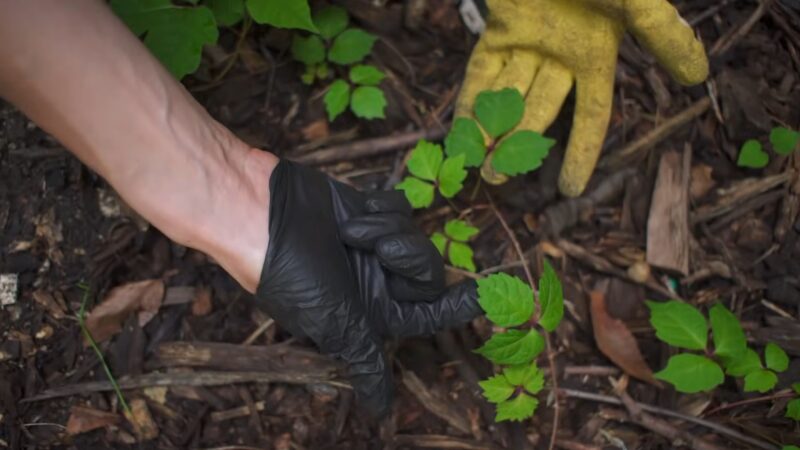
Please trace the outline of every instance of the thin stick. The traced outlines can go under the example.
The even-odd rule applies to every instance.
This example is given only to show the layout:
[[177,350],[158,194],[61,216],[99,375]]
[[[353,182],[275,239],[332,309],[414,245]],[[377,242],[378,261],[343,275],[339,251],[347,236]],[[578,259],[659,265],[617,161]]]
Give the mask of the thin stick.
[[[515,234],[497,207],[489,193],[485,191],[489,204],[493,212],[496,216],[509,237],[517,253],[532,291],[536,292],[536,285],[529,266],[528,261]],[[556,443],[556,436],[559,425],[560,407],[557,393],[559,392],[556,369],[551,342],[548,333],[543,333],[546,345],[546,350],[549,368],[551,373],[551,378],[553,386],[553,392],[556,393],[554,401],[554,416],[549,446],[549,450],[554,450]],[[536,317],[540,312],[538,303],[536,306]]]
[[740,406],[783,398],[795,397],[795,394],[789,390],[783,390],[770,395],[747,399],[722,405],[710,411],[703,413],[703,416],[707,417],[723,411]]
[[242,345],[250,345],[262,334],[269,328],[274,324],[274,319],[270,318],[261,323],[255,331],[242,342]]
[[[638,407],[645,411],[664,416],[672,417],[699,425],[710,429],[720,434],[749,444],[765,450],[775,450],[777,447],[750,437],[743,434],[737,431],[713,422],[644,403],[635,402]],[[620,398],[571,389],[560,389],[560,394],[568,397],[616,405],[625,406]]]

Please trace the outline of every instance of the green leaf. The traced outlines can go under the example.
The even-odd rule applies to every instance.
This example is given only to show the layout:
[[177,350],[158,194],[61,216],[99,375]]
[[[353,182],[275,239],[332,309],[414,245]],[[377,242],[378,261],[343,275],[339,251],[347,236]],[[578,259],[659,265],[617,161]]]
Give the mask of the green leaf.
[[478,289],[478,301],[481,307],[486,313],[486,317],[492,322],[501,327],[510,327],[520,325],[528,321],[532,316],[534,309],[533,294],[531,288],[516,277],[503,273],[497,273],[477,281]]
[[111,0],[111,6],[113,10],[138,37],[144,35],[144,43],[157,59],[178,79],[194,71],[199,67],[203,45],[217,43],[218,31],[214,15],[210,9],[204,6],[196,7],[176,7],[168,0]]
[[800,421],[800,398],[799,398],[788,401],[785,417],[792,419],[796,421]]
[[488,135],[495,139],[514,128],[521,121],[524,111],[524,100],[520,92],[513,88],[506,88],[496,91],[484,91],[478,94],[475,102],[474,111],[478,121]]
[[666,381],[674,385],[679,392],[688,393],[695,393],[703,391],[708,391],[721,384],[724,380],[724,375],[720,367],[713,361],[703,356],[685,353],[673,356],[668,360],[667,367],[661,371],[654,374],[656,378]]
[[356,65],[351,68],[349,74],[350,80],[354,83],[360,85],[367,85],[371,86],[379,84],[385,77],[384,73],[374,66],[370,65]]
[[432,182],[436,180],[443,161],[443,154],[441,146],[429,142],[424,140],[420,140],[412,151],[411,155],[407,163],[408,168],[410,173],[415,176]]
[[359,118],[368,119],[385,118],[385,109],[387,102],[382,90],[376,87],[370,86],[359,86],[353,92],[351,103],[351,108],[354,114]]
[[542,276],[539,282],[539,298],[542,314],[539,320],[539,325],[547,331],[551,332],[555,330],[562,320],[564,311],[564,303],[562,286],[558,277],[551,265],[545,259]]
[[535,362],[527,364],[515,365],[506,367],[503,373],[508,382],[514,386],[523,386],[529,393],[536,394],[544,387],[544,373],[537,367]]
[[247,9],[254,21],[260,24],[267,24],[278,28],[301,29],[312,32],[317,33],[318,31],[312,21],[308,0],[246,0],[246,5]]
[[310,66],[306,65],[303,73],[301,76],[301,80],[304,84],[308,85],[312,85],[316,78],[316,70],[317,72],[316,66]]
[[800,139],[800,133],[783,127],[776,127],[771,130],[770,137],[770,141],[775,151],[782,155],[788,155],[797,148],[798,142]]
[[323,101],[326,107],[328,118],[330,122],[334,121],[341,113],[345,111],[350,100],[350,86],[345,80],[338,79],[331,84],[323,98]]
[[431,236],[431,240],[441,255],[445,256],[445,252],[447,245],[447,237],[443,234],[439,232],[434,232]]
[[204,3],[213,13],[217,23],[220,26],[231,26],[241,21],[244,15],[244,0],[205,0]]
[[310,66],[323,62],[325,58],[325,48],[321,39],[315,35],[311,35],[304,37],[297,34],[294,34],[291,47],[291,52],[294,59]]
[[530,417],[533,415],[538,405],[538,400],[530,395],[523,393],[521,393],[513,399],[497,404],[497,414],[495,418],[496,422],[508,421],[521,421]]
[[511,176],[527,173],[540,167],[544,158],[548,155],[550,148],[555,144],[554,140],[544,137],[540,134],[529,130],[523,130],[514,133],[502,141],[495,150],[492,159],[492,166],[497,172]]
[[754,139],[752,139],[745,142],[741,148],[737,162],[737,165],[741,167],[756,168],[763,168],[769,163],[769,155],[763,151],[761,143]]
[[693,350],[702,350],[706,348],[708,330],[708,326],[704,317],[696,308],[688,304],[675,300],[660,302],[646,301],[647,306],[651,309],[650,323],[655,329],[657,338],[670,345]]
[[747,348],[746,338],[743,330],[737,317],[723,305],[718,303],[713,306],[709,312],[712,334],[715,350],[715,354],[721,358],[723,362],[732,360],[744,354]]
[[473,260],[473,252],[471,248],[468,244],[457,242],[452,242],[451,240],[448,250],[448,258],[453,266],[461,268],[474,273],[477,270]]
[[755,392],[764,393],[772,389],[776,385],[778,380],[777,376],[773,371],[766,369],[761,369],[748,373],[744,379],[744,392]]
[[447,222],[444,228],[445,234],[455,241],[466,242],[478,233],[479,229],[468,224],[462,220],[455,219]]
[[765,353],[765,360],[767,368],[771,369],[776,372],[782,372],[788,369],[789,363],[789,359],[784,350],[777,345],[771,342],[766,344]]
[[463,182],[467,175],[467,172],[464,168],[465,155],[460,155],[453,157],[449,157],[444,160],[439,173],[438,180],[440,193],[446,198],[453,198],[463,187]]
[[800,383],[793,383],[791,386],[793,390],[796,394],[800,395]]
[[736,377],[742,377],[752,372],[762,368],[761,362],[758,354],[754,350],[747,348],[742,354],[736,355],[730,360],[722,360],[725,365],[727,374]]
[[800,447],[793,445],[785,445],[780,449],[783,450],[800,450]]
[[482,388],[484,397],[486,397],[489,402],[495,403],[499,403],[504,401],[511,397],[515,390],[515,387],[508,382],[504,376],[500,375],[496,375],[478,383],[481,388]]
[[312,19],[314,24],[318,30],[321,37],[328,40],[334,37],[346,29],[349,19],[347,12],[344,8],[336,6],[328,6],[321,9],[314,14]]
[[374,44],[377,39],[376,37],[360,29],[352,28],[346,30],[337,36],[333,43],[328,55],[328,59],[332,62],[342,65],[348,65],[362,61],[371,51]]
[[471,119],[461,117],[456,119],[444,142],[446,154],[450,157],[465,154],[465,167],[478,167],[482,164],[487,152],[483,135],[477,123]]
[[532,329],[524,331],[516,329],[512,329],[502,333],[494,334],[484,345],[475,351],[493,362],[497,364],[510,365],[529,363],[544,350],[544,340],[540,334]]
[[432,204],[434,197],[434,186],[431,184],[414,177],[406,177],[403,181],[395,186],[396,189],[403,190],[410,204],[415,208],[424,208],[429,206]]

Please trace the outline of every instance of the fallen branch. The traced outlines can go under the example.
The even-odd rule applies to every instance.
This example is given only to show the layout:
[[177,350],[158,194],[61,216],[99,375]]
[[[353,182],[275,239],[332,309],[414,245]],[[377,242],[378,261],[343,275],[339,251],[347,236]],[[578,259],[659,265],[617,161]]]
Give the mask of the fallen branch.
[[394,444],[400,446],[420,447],[424,448],[445,449],[482,450],[494,450],[498,448],[487,444],[471,440],[455,438],[443,435],[415,435],[401,434],[393,437]]
[[687,123],[704,113],[711,106],[711,99],[705,96],[704,98],[696,102],[677,115],[668,119],[640,138],[618,151],[610,155],[603,158],[599,163],[599,167],[617,169],[627,164],[638,153],[646,149],[651,148],[681,128]]
[[438,127],[427,130],[420,130],[388,136],[363,140],[321,149],[293,158],[290,154],[288,158],[299,163],[311,165],[320,165],[375,156],[391,152],[399,148],[413,146],[419,139],[438,140],[443,139],[450,124],[446,124],[444,128]]
[[[244,383],[276,383],[299,384],[326,383],[337,387],[350,389],[352,387],[345,381],[331,378],[329,374],[311,373],[305,371],[297,373],[285,372],[207,372],[152,373],[136,376],[119,378],[118,382],[120,389],[125,390],[162,386],[217,386]],[[94,392],[102,392],[114,390],[112,384],[107,381],[97,381],[67,385],[46,390],[35,396],[22,399],[21,402],[26,403]]]

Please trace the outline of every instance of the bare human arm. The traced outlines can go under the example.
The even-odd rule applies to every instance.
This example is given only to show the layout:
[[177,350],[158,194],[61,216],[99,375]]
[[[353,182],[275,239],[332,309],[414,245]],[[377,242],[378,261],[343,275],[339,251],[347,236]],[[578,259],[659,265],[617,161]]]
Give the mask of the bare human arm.
[[0,0],[0,95],[14,104],[86,164],[107,180],[134,209],[173,240],[209,254],[250,292],[254,292],[258,283],[268,243],[269,177],[278,161],[273,155],[250,147],[213,119],[161,65],[101,0]]

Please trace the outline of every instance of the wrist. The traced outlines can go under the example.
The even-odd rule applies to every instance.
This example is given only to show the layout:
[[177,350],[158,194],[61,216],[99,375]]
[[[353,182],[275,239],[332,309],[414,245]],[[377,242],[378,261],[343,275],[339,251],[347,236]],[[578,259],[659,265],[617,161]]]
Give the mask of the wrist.
[[231,150],[226,150],[225,156],[209,174],[208,185],[213,186],[209,193],[207,206],[196,218],[201,225],[192,228],[188,245],[208,254],[249,292],[255,292],[259,281],[269,241],[269,212],[270,200],[269,179],[279,160],[273,154],[254,148],[238,146]]

